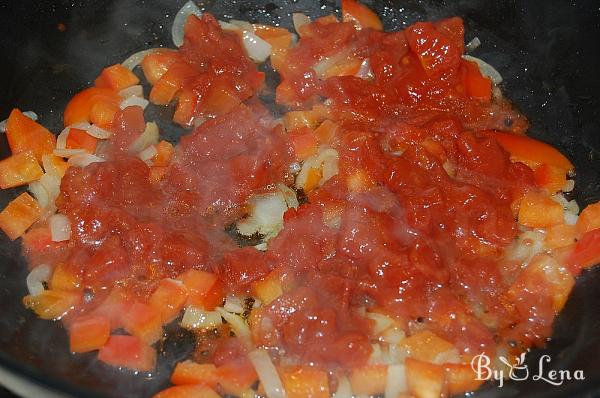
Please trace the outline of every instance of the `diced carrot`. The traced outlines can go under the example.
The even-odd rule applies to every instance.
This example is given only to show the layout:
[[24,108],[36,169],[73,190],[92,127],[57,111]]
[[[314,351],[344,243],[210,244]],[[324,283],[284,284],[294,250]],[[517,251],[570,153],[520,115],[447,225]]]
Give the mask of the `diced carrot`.
[[511,155],[511,160],[524,162],[534,168],[543,164],[548,164],[566,170],[570,170],[574,169],[573,164],[561,153],[555,148],[545,143],[526,136],[494,131],[489,134]]
[[236,361],[232,361],[217,368],[216,371],[216,375],[220,386],[224,393],[236,396],[240,396],[246,391],[257,381],[258,377],[254,368],[250,362],[244,358]]
[[308,127],[312,129],[316,127],[321,120],[321,116],[318,112],[311,110],[307,111],[291,111],[286,113],[283,117],[284,124],[287,131],[292,131],[297,130],[303,127]]
[[215,388],[217,384],[216,367],[214,364],[200,364],[187,359],[186,361],[177,363],[171,377],[171,382],[176,385],[195,385],[199,384],[209,386]]
[[37,180],[43,175],[43,171],[32,151],[25,151],[10,156],[0,162],[0,188],[5,189],[27,184],[30,182]]
[[152,166],[149,170],[149,181],[152,183],[157,183],[163,180],[163,179],[166,175],[168,171],[168,167],[159,167]]
[[96,147],[99,140],[90,135],[84,130],[79,129],[75,128],[70,128],[68,136],[66,142],[66,149],[82,149],[91,154],[95,153]]
[[576,244],[573,250],[566,260],[566,264],[572,271],[576,271],[576,270],[590,267],[600,263],[600,229],[593,229],[592,231],[586,232]]
[[138,338],[134,336],[120,335],[111,335],[104,346],[100,350],[98,354],[98,359],[112,366],[119,367],[123,367],[143,372],[153,370],[156,364],[156,351],[150,346],[145,344]]
[[117,106],[119,105],[122,99],[116,91],[108,88],[95,87],[91,87],[81,91],[73,97],[67,105],[64,112],[64,125],[67,126],[82,122],[91,122],[91,111],[98,102],[103,102]]
[[368,396],[380,394],[384,392],[386,387],[387,373],[387,366],[383,365],[367,365],[362,367],[352,369],[350,380],[353,392],[358,395],[364,395]]
[[290,141],[294,149],[294,151],[298,160],[304,160],[313,155],[317,152],[318,146],[318,141],[316,136],[313,131],[308,128],[303,128],[293,132],[288,135]]
[[577,221],[576,226],[576,231],[579,236],[583,235],[587,232],[600,228],[600,202],[588,205],[580,214]]
[[119,91],[139,83],[139,80],[133,72],[120,64],[116,64],[111,66],[104,68],[99,77],[95,81],[96,87],[104,87]]
[[269,304],[283,294],[282,284],[279,275],[276,271],[273,271],[263,279],[252,283],[252,295],[260,299],[265,305]]
[[150,101],[155,104],[162,105],[167,105],[172,101],[183,86],[186,80],[198,74],[191,66],[184,62],[178,62],[171,65],[166,73],[164,73],[160,79],[155,82],[149,96]]
[[218,398],[221,396],[213,390],[205,386],[199,385],[183,385],[179,386],[174,386],[166,389],[154,395],[153,398]]
[[38,123],[26,116],[19,109],[13,109],[7,121],[6,130],[6,135],[12,154],[15,154],[27,151],[32,151],[38,161],[41,162],[43,155],[52,153],[56,145],[56,138],[50,131]]
[[141,66],[145,76],[149,83],[153,85],[167,72],[171,65],[180,59],[180,55],[177,51],[168,49],[160,49],[145,56],[141,63]]
[[295,366],[283,368],[281,372],[281,377],[283,385],[287,398],[303,398],[307,397],[320,398],[327,398],[330,396],[328,375],[326,371],[314,367],[306,366]]
[[174,320],[180,313],[187,299],[187,290],[176,281],[168,279],[163,279],[160,282],[156,290],[154,291],[149,300],[149,305],[153,307],[160,315],[162,323],[166,324]]
[[478,66],[476,63],[470,61],[462,60],[461,62],[463,74],[462,74],[465,91],[469,97],[479,99],[486,102],[490,102],[492,98],[492,83],[490,79],[482,75]]
[[81,284],[81,278],[72,270],[67,267],[65,263],[59,262],[61,263],[56,264],[53,270],[52,276],[49,284],[51,289],[62,290],[72,290],[80,288]]
[[376,13],[364,5],[355,0],[342,0],[341,3],[343,21],[353,23],[357,29],[362,29],[371,28],[377,30],[383,30],[383,25]]
[[66,171],[70,167],[67,161],[60,157],[56,156],[52,154],[42,156],[42,163],[44,170],[47,174],[54,175],[62,179]]
[[446,385],[450,396],[461,394],[468,392],[475,391],[485,380],[477,380],[476,374],[473,370],[470,364],[445,364],[444,367],[446,371]]
[[137,302],[130,306],[128,310],[123,317],[123,325],[126,331],[137,337],[146,344],[151,345],[158,341],[162,337],[163,333],[161,317],[160,312],[153,307],[144,303]]
[[562,190],[565,185],[567,180],[566,176],[567,170],[551,165],[547,164],[543,164],[534,170],[534,175],[535,181],[538,186],[547,190],[551,193],[554,193]]
[[214,86],[208,92],[202,102],[202,109],[204,113],[215,116],[223,115],[229,112],[241,103],[241,100],[235,92],[224,86]]
[[314,132],[320,144],[327,144],[331,143],[334,138],[339,130],[339,125],[332,121],[328,119],[325,120],[316,128]]
[[445,369],[441,366],[417,360],[410,357],[406,359],[406,376],[410,393],[419,398],[438,398],[444,394],[445,394]]
[[82,294],[81,291],[69,290],[70,291],[58,290],[45,290],[36,296],[28,295],[23,298],[23,302],[26,307],[34,311],[40,318],[49,320],[52,319],[59,319],[73,309],[77,305],[79,304],[82,298]]
[[28,193],[24,192],[9,203],[5,209],[0,212],[0,227],[11,240],[14,240],[24,234],[29,227],[38,220],[41,214],[41,210],[36,200],[29,195]]
[[554,249],[567,246],[575,243],[576,235],[576,227],[573,225],[562,224],[558,224],[549,227],[546,229],[546,233],[544,238],[544,242],[547,248]]
[[92,351],[100,349],[108,340],[110,333],[110,322],[107,317],[97,316],[91,316],[74,320],[71,324],[69,329],[70,345],[70,351],[78,353]]
[[405,349],[410,357],[422,361],[434,363],[443,363],[445,358],[449,351],[456,350],[453,344],[445,340],[428,330],[422,330],[404,339],[400,344],[401,347]]
[[153,166],[161,167],[170,165],[171,160],[174,152],[174,148],[172,144],[166,141],[162,140],[156,146],[157,153],[152,160]]
[[524,197],[521,202],[518,215],[518,222],[523,225],[534,228],[542,228],[563,223],[564,208],[558,203],[550,198],[547,194],[538,192],[528,192]]
[[119,105],[111,101],[105,101],[101,100],[94,103],[91,107],[89,116],[90,122],[102,128],[111,130],[112,126],[115,116],[120,110]]

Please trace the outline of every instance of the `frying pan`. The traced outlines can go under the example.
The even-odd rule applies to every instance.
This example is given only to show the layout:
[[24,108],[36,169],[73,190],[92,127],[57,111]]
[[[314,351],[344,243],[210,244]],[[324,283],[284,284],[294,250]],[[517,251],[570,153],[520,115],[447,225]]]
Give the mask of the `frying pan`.
[[[531,120],[530,134],[560,148],[577,166],[577,183],[574,198],[583,205],[600,200],[600,123],[598,118],[600,83],[600,57],[596,42],[600,35],[600,13],[597,1],[463,0],[364,0],[381,16],[387,29],[400,29],[418,20],[460,15],[465,19],[468,41],[476,35],[483,43],[474,54],[497,67],[504,78],[503,91]],[[68,99],[77,91],[89,85],[104,66],[122,61],[130,54],[142,49],[170,44],[170,27],[175,13],[184,4],[183,0],[66,0],[55,1],[17,0],[0,3],[0,118],[5,118],[13,107],[37,111],[43,124],[58,133],[62,126],[61,114]],[[191,337],[173,327],[163,345],[158,368],[151,378],[113,369],[96,361],[94,354],[73,356],[68,351],[67,337],[60,324],[40,320],[22,307],[21,298],[26,294],[25,279],[26,273],[18,242],[9,242],[3,236],[0,240],[0,382],[7,383],[6,373],[48,391],[76,397],[146,397],[167,386],[169,375],[176,361],[183,360],[194,347]],[[569,382],[557,387],[541,381],[510,382],[502,388],[487,384],[475,397],[547,397],[600,396],[600,269],[593,269],[582,273],[566,306],[555,322],[553,337],[546,349],[531,352],[526,362],[534,373],[541,355],[549,354],[553,360],[545,369],[584,370],[585,381]],[[278,0],[229,1],[209,0],[198,4],[221,18],[232,18],[291,26],[290,12],[302,11],[312,16],[324,15],[338,10],[333,0]],[[0,191],[0,208],[4,207],[19,191]],[[164,121],[162,127],[173,140],[178,133],[170,123]],[[1,139],[0,158],[9,154],[5,141]],[[165,116],[165,110],[147,118]]]

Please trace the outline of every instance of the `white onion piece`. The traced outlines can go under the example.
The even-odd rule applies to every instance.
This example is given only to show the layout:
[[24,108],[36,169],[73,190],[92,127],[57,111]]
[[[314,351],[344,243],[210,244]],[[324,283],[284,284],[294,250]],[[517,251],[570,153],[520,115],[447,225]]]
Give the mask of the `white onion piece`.
[[42,184],[38,180],[33,182],[28,185],[28,190],[32,193],[34,197],[37,201],[40,207],[44,208],[44,209],[48,208],[50,202],[49,193]]
[[279,191],[270,193],[257,195],[252,196],[248,201],[248,206],[250,209],[250,213],[248,217],[238,222],[237,227],[240,234],[248,236],[258,233],[265,236],[265,241],[277,235],[283,227],[283,215],[288,208],[284,194]]
[[57,242],[66,241],[70,239],[71,235],[71,224],[69,219],[66,215],[60,214],[55,214],[50,216],[48,220],[51,233],[51,237],[52,241]]
[[285,398],[286,394],[276,369],[267,351],[263,349],[256,349],[248,353],[248,357],[254,367],[265,390],[267,398]]
[[319,153],[310,157],[303,162],[302,167],[296,178],[295,185],[296,187],[304,189],[311,169],[321,169],[322,173],[322,176],[319,182],[319,186],[321,186],[331,178],[339,173],[339,169],[338,164],[339,160],[339,156],[336,150],[328,147],[322,147],[319,152]]
[[156,148],[153,144],[139,153],[138,156],[141,160],[150,165],[152,164],[152,160],[157,153],[158,153]]
[[246,51],[248,55],[253,61],[257,63],[261,63],[265,61],[269,56],[271,52],[271,45],[251,31],[245,30],[242,33],[242,40]]
[[136,96],[142,98],[144,97],[143,92],[143,87],[140,85],[136,85],[125,88],[120,91],[119,90],[119,95],[123,98],[128,98],[132,96]]
[[236,337],[240,339],[245,343],[248,344],[251,342],[251,333],[248,325],[240,315],[231,313],[227,311],[221,307],[216,307],[215,309],[229,324]]
[[202,17],[202,12],[196,5],[193,1],[188,1],[178,12],[175,17],[172,27],[172,40],[176,47],[180,47],[183,43],[184,39],[184,29],[187,19],[190,15],[194,15],[198,17]]
[[241,30],[247,30],[245,31],[255,32],[255,30],[253,26],[249,22],[241,20],[231,19],[228,23],[237,27]]
[[406,336],[405,332],[398,326],[394,326],[387,329],[381,333],[379,340],[391,345],[395,345],[400,343]]
[[302,13],[293,13],[292,15],[292,19],[295,31],[301,36],[300,32],[300,28],[303,26],[311,23],[311,21],[309,17]]
[[86,153],[85,150],[81,149],[60,149],[58,148],[53,150],[53,154],[59,157],[67,158],[72,157],[72,156]]
[[220,26],[222,30],[228,31],[232,31],[239,32],[240,30],[239,26],[233,24],[228,22],[222,21],[218,21]]
[[45,173],[40,179],[39,181],[47,191],[52,205],[56,199],[60,193],[60,187],[61,179],[57,176],[53,174]]
[[281,183],[277,183],[276,186],[283,194],[286,203],[289,209],[290,208],[298,208],[299,206],[299,202],[296,195],[296,192],[287,186]]
[[145,149],[149,146],[158,144],[159,140],[159,132],[158,125],[154,122],[147,122],[144,132],[132,143],[129,149],[129,153],[139,153]]
[[0,121],[0,133],[6,133],[7,127],[7,120],[9,119],[5,119],[5,120]]
[[223,307],[224,310],[230,313],[241,314],[244,312],[244,302],[240,297],[236,296],[228,296],[225,301],[225,303]]
[[144,58],[148,55],[160,49],[158,48],[150,48],[152,49],[148,49],[137,52],[128,57],[125,61],[122,62],[122,65],[128,69],[131,70],[135,69],[138,65],[140,65]]
[[338,387],[336,391],[333,395],[334,398],[353,398],[354,396],[349,380],[344,376],[338,378]]
[[393,325],[394,321],[393,319],[385,315],[379,313],[371,312],[366,312],[365,317],[374,321],[374,325],[372,331],[375,336],[380,334],[387,329]]
[[65,149],[66,147],[66,143],[71,126],[66,126],[57,137],[56,146],[57,149]]
[[387,397],[397,397],[401,393],[408,391],[408,387],[406,377],[406,373],[405,366],[401,364],[396,365],[392,365],[388,366],[386,380],[386,386],[384,396]]
[[196,329],[212,329],[222,324],[222,318],[220,313],[216,311],[207,311],[193,306],[189,306],[185,311],[182,319],[181,326],[187,329],[193,330]]
[[463,55],[462,58],[468,61],[475,62],[478,66],[480,70],[481,74],[491,79],[494,85],[498,85],[504,80],[500,74],[496,69],[486,62],[478,58],[468,55]]
[[370,80],[374,79],[374,75],[368,58],[367,58],[362,61],[362,62],[358,71],[355,76],[365,80]]
[[28,290],[30,295],[35,296],[39,295],[45,290],[44,286],[44,282],[48,282],[50,278],[51,274],[51,267],[45,264],[40,265],[32,269],[26,278],[26,282]]
[[89,135],[95,138],[100,139],[107,139],[111,137],[112,133],[109,131],[99,127],[95,125],[91,125],[86,131]]
[[481,42],[479,38],[478,37],[474,37],[470,42],[466,44],[466,50],[467,52],[471,52],[473,51],[481,45]]
[[575,181],[570,179],[568,179],[565,184],[562,188],[561,190],[564,192],[572,192],[575,186]]
[[133,106],[138,106],[142,108],[142,109],[146,109],[149,103],[149,101],[144,98],[139,97],[135,96],[131,96],[126,98],[120,103],[120,109],[123,110],[128,107]]
[[577,223],[578,219],[578,215],[565,211],[563,216],[564,220],[564,223],[567,225],[574,225]]
[[89,164],[103,162],[106,160],[93,154],[85,153],[80,153],[82,154],[77,154],[70,157],[68,161],[69,165],[82,168],[88,166]]

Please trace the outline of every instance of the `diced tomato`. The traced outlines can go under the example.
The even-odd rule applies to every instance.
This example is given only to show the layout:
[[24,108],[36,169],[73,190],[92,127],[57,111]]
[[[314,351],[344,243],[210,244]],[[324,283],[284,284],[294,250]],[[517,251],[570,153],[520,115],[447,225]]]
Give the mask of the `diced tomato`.
[[95,81],[96,87],[104,87],[119,91],[139,83],[139,80],[133,72],[120,64],[116,64],[105,68],[104,68],[99,77]]
[[73,270],[66,266],[65,263],[61,262],[54,267],[51,279],[49,283],[51,289],[60,290],[73,290],[81,288],[81,280],[80,276],[76,274]]
[[182,126],[191,126],[194,120],[196,113],[196,109],[198,106],[199,99],[199,95],[191,88],[185,87],[178,94],[178,100],[176,109],[173,116],[173,121],[178,124]]
[[99,140],[90,135],[84,130],[79,129],[75,128],[70,128],[68,136],[66,142],[66,149],[84,149],[87,153],[94,154],[95,152],[98,141]]
[[546,193],[528,192],[522,200],[519,210],[518,219],[519,223],[526,226],[534,228],[541,228],[563,223],[564,210],[560,204],[553,200]]
[[187,300],[188,295],[185,287],[181,286],[178,281],[167,279],[162,279],[155,291],[154,291],[149,300],[149,305],[153,307],[160,315],[162,323],[166,324],[174,320],[178,316]]
[[186,361],[177,363],[171,377],[171,382],[176,385],[195,385],[199,384],[208,386],[212,388],[215,388],[217,384],[216,367],[214,364],[200,364],[187,359]]
[[444,359],[444,355],[455,348],[453,344],[445,340],[428,330],[422,330],[406,338],[400,343],[401,347],[405,349],[410,357],[421,361],[437,363]]
[[281,377],[283,385],[287,398],[303,398],[307,397],[322,398],[330,398],[328,375],[326,371],[314,367],[306,366],[294,366],[281,369]]
[[410,357],[406,359],[406,376],[410,393],[420,398],[439,397],[445,393],[445,369],[441,366],[417,360]]
[[43,171],[32,151],[27,151],[23,152],[20,152],[0,161],[0,188],[5,189],[27,184],[38,179],[43,175]]
[[81,291],[69,290],[70,291],[58,290],[45,290],[36,296],[28,295],[23,298],[23,302],[26,307],[34,311],[40,318],[49,320],[54,319],[59,319],[75,308],[81,301],[82,297]]
[[144,343],[138,338],[134,336],[120,335],[111,335],[104,346],[100,350],[98,354],[98,359],[112,366],[119,367],[123,367],[134,370],[144,372],[153,370],[156,364],[156,353],[155,349]]
[[477,380],[477,375],[473,370],[471,364],[443,364],[446,371],[446,385],[448,390],[448,394],[452,396],[476,390],[485,380]]
[[350,376],[350,381],[352,388],[352,390],[355,394],[368,396],[381,394],[385,391],[387,375],[387,365],[367,365],[362,367],[352,369],[352,372]]
[[160,167],[168,166],[170,163],[174,152],[174,148],[172,144],[166,141],[162,140],[156,146],[157,154],[152,158],[152,162],[153,166]]
[[158,341],[163,336],[162,322],[160,312],[154,308],[154,307],[144,303],[136,302],[129,307],[123,318],[123,326],[128,332],[137,337],[146,344],[151,345]]
[[554,193],[562,190],[565,185],[567,181],[566,175],[568,171],[562,168],[547,164],[542,164],[534,170],[535,181],[538,186],[547,190],[551,193]]
[[145,76],[149,83],[153,85],[167,72],[171,65],[180,60],[180,56],[178,52],[170,49],[159,49],[145,56],[141,63],[141,66]]
[[152,103],[160,105],[167,105],[174,99],[176,95],[183,87],[185,82],[189,79],[193,77],[199,73],[185,62],[172,63],[167,72],[162,75],[159,80],[156,81],[150,93],[149,98]]
[[288,135],[294,149],[297,159],[302,161],[313,155],[317,152],[318,146],[318,141],[316,136],[313,131],[307,128],[302,128],[304,129],[297,130],[292,133]]
[[595,229],[588,232],[586,232],[576,244],[571,254],[567,257],[566,264],[575,274],[578,269],[588,268],[600,263],[600,229]]
[[64,112],[64,125],[67,126],[82,122],[90,122],[92,110],[97,103],[102,102],[114,105],[118,107],[122,99],[116,91],[108,88],[95,87],[91,87],[81,91],[73,97],[67,105]]
[[209,293],[218,280],[218,277],[213,273],[191,269],[179,276],[179,278],[185,286],[189,295],[188,300],[188,304],[200,307],[204,309],[209,309],[202,307],[204,299]]
[[19,109],[13,109],[7,121],[6,130],[6,135],[12,154],[28,151],[32,151],[38,161],[41,162],[43,155],[52,153],[56,145],[56,138],[50,131],[38,123],[26,116]]
[[461,62],[461,50],[443,33],[435,29],[434,24],[427,22],[418,22],[405,30],[408,43],[412,51],[418,58],[423,68],[428,76],[438,77],[447,72],[451,72],[457,69]]
[[78,353],[92,351],[100,349],[108,340],[110,333],[110,322],[107,317],[97,316],[91,316],[74,320],[71,324],[69,329],[70,345],[70,351]]
[[573,164],[561,153],[555,148],[545,143],[523,135],[519,135],[495,131],[489,133],[511,156],[511,160],[518,161],[525,163],[533,168],[541,165],[546,164],[560,168],[564,170],[570,170],[574,169]]
[[578,235],[582,235],[595,229],[600,229],[600,202],[588,205],[580,214],[577,221],[576,226],[576,230]]
[[377,30],[383,30],[383,25],[377,14],[367,7],[356,0],[342,0],[341,4],[343,21],[353,23],[358,30],[369,28]]
[[473,62],[462,60],[461,62],[463,74],[463,83],[466,93],[469,97],[479,99],[486,102],[490,102],[492,98],[492,83],[490,79],[482,75],[477,64]]
[[9,203],[5,209],[0,212],[0,227],[11,240],[14,240],[24,234],[29,227],[38,220],[41,214],[41,210],[36,200],[29,195],[28,193],[24,192]]
[[254,368],[250,362],[244,358],[236,361],[230,362],[217,368],[216,375],[220,386],[225,393],[237,396],[241,396],[241,394],[247,390],[257,381],[258,377]]
[[205,386],[197,385],[183,385],[181,386],[176,386],[168,388],[160,392],[153,396],[153,398],[218,398],[221,396],[213,390]]
[[222,115],[228,113],[241,103],[241,100],[233,89],[224,85],[217,85],[212,87],[207,93],[205,98],[202,101],[202,112],[205,114],[216,116]]

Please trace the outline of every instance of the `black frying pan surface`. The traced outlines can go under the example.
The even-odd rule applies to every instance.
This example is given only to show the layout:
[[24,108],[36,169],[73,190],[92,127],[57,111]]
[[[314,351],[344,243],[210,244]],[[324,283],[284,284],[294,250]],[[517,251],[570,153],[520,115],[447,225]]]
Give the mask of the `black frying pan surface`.
[[[600,59],[597,42],[600,37],[600,5],[599,1],[465,0],[434,0],[366,1],[383,19],[387,29],[402,28],[418,20],[458,15],[466,19],[467,41],[477,35],[484,44],[473,54],[495,65],[504,78],[503,90],[531,120],[530,134],[558,147],[572,159],[577,169],[577,186],[574,196],[581,205],[600,200],[600,123],[599,119]],[[6,118],[13,107],[38,112],[42,123],[58,133],[62,126],[61,114],[67,101],[74,93],[90,84],[104,66],[122,61],[131,53],[150,47],[171,46],[170,28],[174,15],[185,1],[179,0],[144,1],[140,0],[54,1],[14,0],[0,3],[0,119]],[[0,366],[44,386],[78,397],[146,397],[167,386],[170,373],[176,361],[183,360],[193,347],[189,336],[172,334],[167,338],[158,369],[151,378],[115,370],[96,361],[94,354],[73,356],[68,351],[67,337],[60,324],[39,320],[22,306],[21,299],[25,294],[25,264],[19,254],[19,242],[8,242],[3,235],[0,239]],[[533,351],[526,360],[531,372],[536,373],[540,356],[548,353],[553,360],[545,369],[584,370],[585,380],[556,386],[540,381],[510,382],[502,388],[488,385],[475,397],[545,397],[600,396],[600,268],[582,273],[564,310],[556,320],[553,337],[546,349]],[[291,26],[290,12],[302,11],[312,16],[324,15],[338,10],[337,4],[329,0],[308,1],[302,0],[209,1],[198,4],[221,18],[233,18]],[[4,207],[19,191],[0,191],[0,208]],[[172,125],[166,122],[162,125],[172,140],[178,135]],[[3,138],[0,142],[0,159],[10,154]],[[59,31],[58,23],[66,24],[66,32]]]

